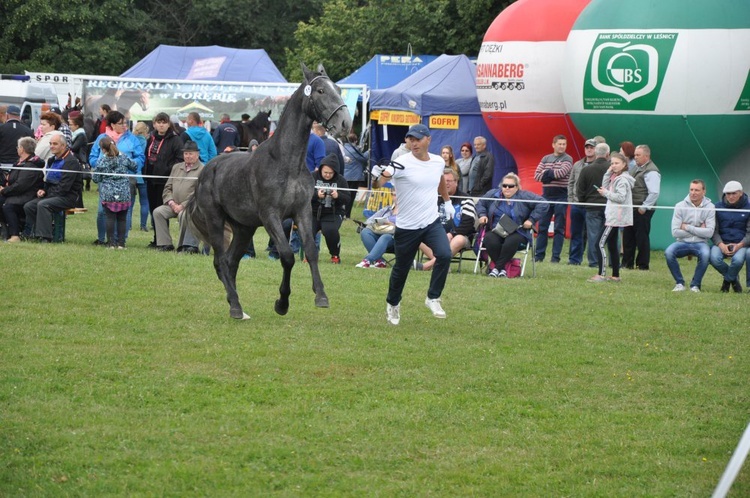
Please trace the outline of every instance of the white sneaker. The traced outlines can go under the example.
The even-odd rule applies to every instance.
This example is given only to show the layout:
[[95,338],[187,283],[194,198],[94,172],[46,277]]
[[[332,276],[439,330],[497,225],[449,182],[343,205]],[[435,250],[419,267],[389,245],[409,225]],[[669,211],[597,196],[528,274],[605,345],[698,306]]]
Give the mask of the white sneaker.
[[680,283],[676,284],[672,291],[675,292],[680,292],[685,291],[685,286],[682,284],[678,284]]
[[369,260],[365,259],[363,259],[359,264],[355,265],[358,268],[370,268],[371,264]]
[[387,303],[386,313],[388,322],[393,325],[398,325],[400,321],[400,305],[393,306]]
[[696,293],[700,293],[701,291],[699,287],[697,286],[692,286],[691,288],[690,286],[690,291]]
[[431,311],[434,317],[439,318],[446,318],[446,314],[441,305],[441,298],[432,299],[426,298],[425,304]]

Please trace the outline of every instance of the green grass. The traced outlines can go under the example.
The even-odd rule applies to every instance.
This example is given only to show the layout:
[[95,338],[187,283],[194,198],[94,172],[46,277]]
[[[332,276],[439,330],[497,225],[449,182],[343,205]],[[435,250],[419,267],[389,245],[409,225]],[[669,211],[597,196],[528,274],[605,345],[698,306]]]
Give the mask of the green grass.
[[[321,264],[331,309],[315,309],[307,265],[294,266],[290,314],[281,318],[272,311],[281,275],[279,264],[262,258],[241,262],[238,291],[250,321],[233,321],[209,258],[160,253],[144,249],[152,234],[132,231],[127,251],[111,251],[90,245],[95,236],[95,212],[68,217],[67,243],[59,245],[3,244],[0,248],[3,288],[0,354],[0,496],[617,496],[710,496],[750,418],[747,312],[749,295],[719,294],[719,274],[709,268],[702,294],[675,294],[661,253],[654,253],[651,272],[624,271],[622,284],[589,284],[590,269],[541,263],[537,278],[497,281],[469,273],[450,274],[443,301],[449,318],[436,321],[423,304],[430,273],[412,272],[405,290],[400,327],[387,326],[384,313],[388,271],[354,269],[364,253],[351,221],[343,224],[342,265]],[[750,496],[748,463],[733,486],[731,496]],[[259,233],[255,239],[261,257],[267,238]],[[86,197],[88,207],[96,206],[93,192]],[[691,275],[693,263],[683,262],[685,273]]]

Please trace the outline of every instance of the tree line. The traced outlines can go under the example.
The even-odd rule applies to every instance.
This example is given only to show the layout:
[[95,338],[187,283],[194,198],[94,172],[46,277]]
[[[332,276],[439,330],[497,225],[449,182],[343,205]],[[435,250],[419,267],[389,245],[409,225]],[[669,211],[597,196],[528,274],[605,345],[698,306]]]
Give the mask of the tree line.
[[300,61],[314,67],[321,61],[334,81],[347,76],[377,53],[403,55],[410,45],[414,54],[459,54],[476,55],[486,30],[498,14],[515,0],[429,0],[422,2],[409,2],[404,0],[213,0],[209,2],[193,0],[68,0],[62,4],[44,0],[6,0],[0,3],[0,19],[6,20],[0,31],[0,73],[21,73],[25,70],[80,74],[119,75],[161,44],[184,46],[218,45],[237,48],[264,48],[288,81],[299,81],[301,77]]

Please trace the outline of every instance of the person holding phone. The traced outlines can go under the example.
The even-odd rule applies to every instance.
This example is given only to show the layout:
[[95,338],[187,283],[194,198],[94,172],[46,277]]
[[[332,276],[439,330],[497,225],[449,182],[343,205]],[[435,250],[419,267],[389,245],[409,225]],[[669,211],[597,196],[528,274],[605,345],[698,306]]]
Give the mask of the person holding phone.
[[[730,285],[735,293],[741,293],[742,289],[739,279],[739,273],[749,254],[747,247],[750,242],[750,218],[746,210],[750,209],[750,202],[739,181],[730,181],[724,186],[722,200],[716,204],[716,228],[712,238],[713,244],[710,254],[710,263],[724,278],[721,288],[721,292],[729,292]],[[746,285],[750,288],[750,268],[746,268]],[[730,258],[729,265],[723,260]]]
[[597,243],[604,228],[604,208],[606,200],[598,191],[604,175],[609,168],[610,164],[609,158],[610,148],[606,143],[599,143],[594,148],[595,160],[583,167],[576,183],[576,196],[579,202],[583,203],[586,211],[585,219],[588,243],[587,252],[588,267],[598,268],[600,254]]
[[[635,180],[628,172],[627,158],[620,153],[612,153],[611,158],[611,164],[609,170],[605,174],[598,192],[607,199],[605,210],[605,227],[598,241],[600,256],[597,275],[587,280],[592,282],[620,281],[619,273],[620,265],[618,241],[619,227],[627,227],[633,224],[632,197],[632,190]],[[612,277],[606,277],[607,261],[607,253],[605,249],[606,244],[612,264]]]

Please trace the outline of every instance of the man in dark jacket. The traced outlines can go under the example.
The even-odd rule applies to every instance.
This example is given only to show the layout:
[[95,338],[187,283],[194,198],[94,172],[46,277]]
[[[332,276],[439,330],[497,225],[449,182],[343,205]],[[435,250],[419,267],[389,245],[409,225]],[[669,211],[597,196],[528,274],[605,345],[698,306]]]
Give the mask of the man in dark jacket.
[[26,220],[26,228],[24,232],[27,236],[31,234],[31,227],[41,243],[51,242],[53,237],[53,217],[54,213],[75,207],[76,201],[81,192],[82,187],[81,176],[82,169],[78,160],[68,147],[66,137],[60,132],[54,132],[50,139],[50,150],[53,154],[47,161],[47,170],[44,185],[37,193],[37,197],[24,205]]
[[23,137],[33,137],[33,133],[31,129],[20,121],[20,108],[15,105],[10,105],[7,109],[5,123],[0,126],[0,166],[9,168],[18,161],[19,157],[17,152],[18,140]]
[[610,147],[605,143],[595,145],[594,153],[595,159],[581,170],[576,183],[576,196],[579,202],[596,205],[585,205],[585,218],[588,242],[587,257],[589,266],[598,268],[600,253],[598,249],[598,242],[604,228],[604,212],[606,199],[598,193],[598,189],[601,185],[604,176],[610,165],[609,157]]
[[474,197],[480,197],[493,188],[492,180],[494,173],[494,158],[490,151],[486,150],[487,144],[486,137],[478,136],[474,140],[474,148],[476,153],[470,165],[468,186],[469,194]]
[[225,113],[221,115],[221,122],[212,134],[214,142],[216,146],[217,153],[220,154],[224,152],[228,149],[239,147],[241,139],[240,133],[235,125],[232,123],[229,115]]
[[[743,193],[743,188],[739,181],[730,181],[724,186],[722,201],[715,204],[716,212],[716,228],[712,238],[713,244],[710,253],[709,263],[725,278],[720,291],[728,293],[730,286],[739,294],[742,290],[739,280],[739,273],[749,254],[748,247],[750,243],[750,215],[747,211],[750,207],[747,194]],[[750,288],[750,269],[746,268],[746,285]],[[725,258],[731,258],[730,263],[723,262]]]

